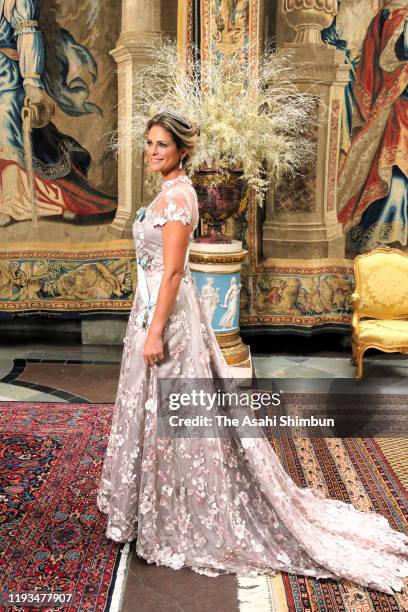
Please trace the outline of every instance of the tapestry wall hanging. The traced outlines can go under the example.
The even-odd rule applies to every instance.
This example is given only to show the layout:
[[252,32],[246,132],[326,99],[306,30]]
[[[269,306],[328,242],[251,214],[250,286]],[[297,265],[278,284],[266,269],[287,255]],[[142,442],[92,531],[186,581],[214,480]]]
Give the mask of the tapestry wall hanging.
[[[256,0],[201,0],[201,52],[215,59],[226,53],[235,53],[248,63],[250,78],[256,69],[256,59],[265,44],[272,40],[277,49],[290,54],[294,68],[294,80],[299,90],[313,96],[316,102],[315,162],[296,180],[271,190],[261,211],[249,197],[246,207],[242,206],[231,227],[249,253],[242,271],[241,307],[241,328],[252,333],[287,330],[310,331],[314,329],[347,329],[351,321],[351,295],[354,287],[353,258],[382,244],[406,249],[408,232],[408,155],[406,146],[408,125],[408,3],[404,0],[331,0],[303,2]],[[186,1],[193,16],[197,2]]]
[[117,126],[118,89],[116,64],[109,52],[116,47],[120,32],[121,3],[116,1],[78,0],[69,3],[61,0],[5,0],[0,5],[0,105],[2,110],[0,121],[0,312],[3,316],[15,311],[43,311],[124,310],[130,307],[134,289],[133,242],[119,239],[109,231],[118,209],[118,176],[116,155],[108,149],[110,138]]

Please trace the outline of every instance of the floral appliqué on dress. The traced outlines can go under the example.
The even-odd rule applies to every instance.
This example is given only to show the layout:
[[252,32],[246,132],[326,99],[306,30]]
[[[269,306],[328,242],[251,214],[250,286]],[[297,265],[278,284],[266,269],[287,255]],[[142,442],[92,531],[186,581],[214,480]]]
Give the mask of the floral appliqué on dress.
[[[372,512],[360,512],[349,504],[324,498],[313,489],[297,487],[285,471],[266,438],[243,438],[239,436],[204,438],[176,438],[160,437],[157,432],[158,382],[161,378],[176,378],[179,382],[191,378],[207,379],[210,383],[215,378],[230,378],[230,371],[221,352],[189,270],[187,263],[176,301],[165,328],[163,336],[165,359],[153,367],[144,365],[143,353],[146,331],[140,323],[140,315],[146,307],[141,295],[139,283],[129,318],[111,432],[106,452],[97,500],[98,508],[108,515],[106,536],[119,542],[136,540],[136,553],[148,561],[177,569],[186,566],[197,572],[213,576],[232,572],[242,575],[271,574],[281,571],[315,577],[346,578],[367,586],[388,592],[403,587],[403,577],[408,575],[408,537],[390,528],[385,518]],[[149,295],[159,286],[163,270],[163,227],[167,222],[176,221],[191,225],[192,233],[198,222],[197,196],[191,182],[186,176],[165,182],[161,192],[147,208],[138,214],[133,229],[138,260],[144,271]]]

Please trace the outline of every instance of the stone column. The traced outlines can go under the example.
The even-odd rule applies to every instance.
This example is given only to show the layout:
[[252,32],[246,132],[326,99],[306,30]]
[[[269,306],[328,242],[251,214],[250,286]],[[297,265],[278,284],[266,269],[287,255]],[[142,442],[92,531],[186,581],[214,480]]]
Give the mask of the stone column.
[[[296,75],[293,79],[300,91],[308,93],[316,99],[316,111],[319,121],[314,135],[315,143],[315,160],[306,171],[304,176],[292,181],[288,181],[275,192],[271,193],[267,205],[267,218],[263,228],[263,249],[265,257],[306,259],[336,257],[344,257],[345,243],[341,225],[337,219],[337,210],[336,193],[337,187],[341,116],[344,94],[344,88],[349,79],[349,70],[345,62],[344,53],[319,41],[314,28],[314,37],[296,34],[298,42],[281,44],[281,48],[290,50],[295,69]],[[302,10],[306,13],[305,21],[311,18],[308,12],[312,9],[297,9],[300,14]],[[329,14],[328,24],[318,23],[320,28],[328,26],[334,17]],[[280,26],[284,27],[281,15]],[[284,7],[288,0],[282,0]],[[317,14],[318,9],[313,9]]]
[[122,27],[117,46],[111,53],[118,65],[118,122],[120,138],[118,157],[118,207],[115,219],[110,227],[110,231],[121,238],[127,238],[131,236],[131,226],[136,210],[141,206],[143,199],[143,177],[142,156],[135,151],[132,142],[131,130],[123,130],[122,126],[132,125],[132,119],[133,115],[132,104],[134,96],[134,74],[137,68],[147,64],[152,61],[149,45],[158,40],[161,32],[161,0],[122,0]]

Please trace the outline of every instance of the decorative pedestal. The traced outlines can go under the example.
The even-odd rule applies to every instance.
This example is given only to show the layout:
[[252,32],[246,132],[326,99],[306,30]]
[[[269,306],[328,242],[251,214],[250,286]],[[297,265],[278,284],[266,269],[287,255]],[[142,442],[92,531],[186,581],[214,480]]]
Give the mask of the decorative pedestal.
[[244,344],[240,336],[239,319],[241,264],[247,254],[240,241],[233,240],[231,244],[209,244],[192,242],[190,246],[190,267],[195,282],[202,299],[220,347],[228,364],[240,370],[240,377],[251,376],[252,370],[249,347]]

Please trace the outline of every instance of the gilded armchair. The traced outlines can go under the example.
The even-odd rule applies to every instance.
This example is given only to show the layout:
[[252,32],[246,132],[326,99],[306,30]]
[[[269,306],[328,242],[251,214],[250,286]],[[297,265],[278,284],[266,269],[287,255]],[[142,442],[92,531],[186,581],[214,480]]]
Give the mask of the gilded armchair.
[[386,247],[381,247],[367,254],[357,256],[354,262],[355,286],[355,291],[352,296],[353,308],[352,326],[353,330],[352,341],[353,359],[357,366],[357,377],[361,379],[363,372],[363,354],[369,348],[374,348],[386,352],[408,353],[408,255],[397,249]]

